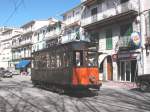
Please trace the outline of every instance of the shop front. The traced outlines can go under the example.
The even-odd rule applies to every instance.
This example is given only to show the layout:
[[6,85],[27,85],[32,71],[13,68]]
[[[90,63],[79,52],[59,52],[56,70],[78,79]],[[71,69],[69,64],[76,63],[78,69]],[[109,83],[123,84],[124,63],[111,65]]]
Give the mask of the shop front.
[[138,72],[137,68],[138,70],[137,63],[137,58],[139,54],[140,56],[140,53],[138,52],[126,52],[120,53],[120,51],[117,55],[117,61],[116,59],[117,66],[118,70],[117,68],[118,73],[117,78],[118,81],[127,82],[134,82],[135,80],[136,75],[137,77],[137,70]]

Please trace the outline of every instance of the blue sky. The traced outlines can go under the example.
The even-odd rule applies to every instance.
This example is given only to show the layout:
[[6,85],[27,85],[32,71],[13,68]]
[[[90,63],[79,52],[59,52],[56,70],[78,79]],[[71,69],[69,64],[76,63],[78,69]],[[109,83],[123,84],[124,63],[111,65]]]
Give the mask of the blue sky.
[[[61,19],[61,14],[74,7],[80,3],[80,0],[1,0],[0,5],[0,27],[3,26],[10,26],[19,27],[27,22],[31,21],[32,20],[43,20],[48,18],[53,17]],[[18,9],[15,11],[13,10]],[[16,13],[13,13],[14,12]]]

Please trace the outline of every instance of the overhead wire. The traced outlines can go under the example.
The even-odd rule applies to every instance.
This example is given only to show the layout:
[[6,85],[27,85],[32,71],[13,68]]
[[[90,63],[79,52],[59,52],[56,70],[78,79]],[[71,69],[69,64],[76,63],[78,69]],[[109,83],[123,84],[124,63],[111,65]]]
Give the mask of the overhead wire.
[[15,7],[13,11],[3,24],[4,25],[6,25],[8,22],[14,15],[19,8],[24,2],[24,0],[20,0],[17,4],[14,0]]

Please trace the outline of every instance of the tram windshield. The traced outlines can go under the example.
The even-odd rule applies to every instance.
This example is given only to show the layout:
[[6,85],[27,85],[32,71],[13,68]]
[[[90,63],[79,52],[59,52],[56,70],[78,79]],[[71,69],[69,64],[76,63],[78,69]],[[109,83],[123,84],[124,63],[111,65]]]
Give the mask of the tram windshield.
[[74,57],[75,61],[74,59],[74,65],[78,67],[83,66],[93,67],[98,65],[97,56],[97,52],[89,51],[77,51],[74,53],[75,59]]
[[90,66],[88,67],[93,66],[97,66],[98,64],[97,57],[97,53],[96,52],[88,51],[84,53],[86,53],[85,62],[86,60],[86,66]]

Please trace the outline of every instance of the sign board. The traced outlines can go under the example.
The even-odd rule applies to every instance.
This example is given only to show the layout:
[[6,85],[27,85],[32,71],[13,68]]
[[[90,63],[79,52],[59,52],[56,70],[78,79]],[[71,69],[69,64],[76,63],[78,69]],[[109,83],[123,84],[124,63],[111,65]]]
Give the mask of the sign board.
[[131,35],[130,41],[131,43],[131,47],[136,48],[134,49],[139,49],[141,46],[141,42],[142,42],[140,33],[138,32],[133,32]]

